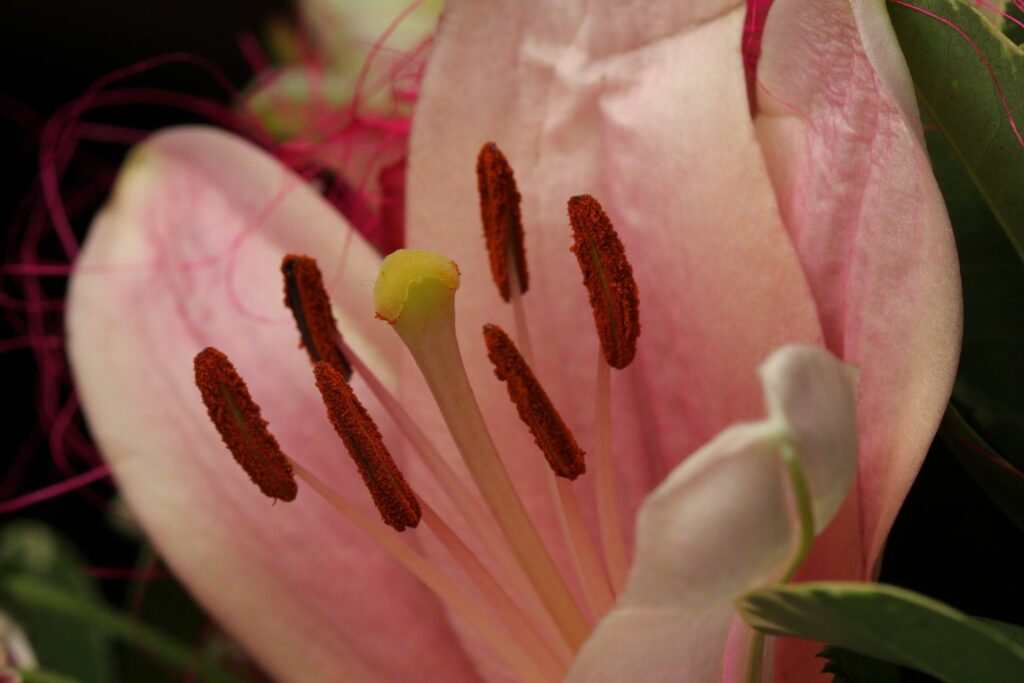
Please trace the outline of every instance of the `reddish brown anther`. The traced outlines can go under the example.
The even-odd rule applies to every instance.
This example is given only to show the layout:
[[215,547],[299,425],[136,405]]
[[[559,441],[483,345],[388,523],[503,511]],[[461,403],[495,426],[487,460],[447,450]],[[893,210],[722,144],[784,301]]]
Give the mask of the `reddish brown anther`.
[[508,335],[499,326],[488,324],[483,329],[489,358],[493,365],[498,379],[506,383],[510,398],[515,405],[521,419],[527,426],[555,474],[568,479],[574,479],[585,472],[584,453],[577,443],[572,433],[555,408],[541,385]]
[[327,362],[343,374],[346,379],[351,379],[352,367],[342,353],[338,344],[339,336],[322,276],[315,259],[305,256],[290,254],[284,257],[281,268],[285,285],[285,304],[291,310],[300,334],[300,346],[306,349],[312,363]]
[[505,301],[509,301],[511,293],[509,263],[515,268],[520,292],[526,292],[528,288],[528,274],[525,257],[520,209],[520,197],[512,170],[502,152],[492,141],[481,147],[477,162],[477,173],[481,215],[492,275],[501,295]]
[[604,356],[610,366],[620,369],[626,367],[635,357],[637,338],[640,332],[638,293],[636,283],[622,244],[607,215],[597,201],[588,194],[570,198],[567,205],[575,242],[572,248],[580,265],[592,308]]
[[262,418],[259,406],[253,401],[246,385],[225,354],[209,346],[194,358],[195,381],[213,423],[233,457],[265,495],[278,500],[293,501],[297,494],[297,485],[290,460],[283,454],[277,441],[268,429],[268,423]]
[[408,527],[416,527],[421,517],[421,509],[418,501],[384,444],[379,430],[342,375],[332,366],[324,362],[318,362],[314,367],[316,383],[328,412],[328,416],[337,433],[341,438],[355,463],[385,523],[400,531]]

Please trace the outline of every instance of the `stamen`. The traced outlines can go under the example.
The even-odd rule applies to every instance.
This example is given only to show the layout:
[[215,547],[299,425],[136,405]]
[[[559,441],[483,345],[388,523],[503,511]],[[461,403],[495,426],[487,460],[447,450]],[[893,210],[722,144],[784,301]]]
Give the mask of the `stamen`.
[[420,505],[384,444],[380,433],[372,419],[341,374],[333,366],[321,361],[314,366],[316,383],[327,409],[329,419],[351,455],[385,523],[398,531],[417,526],[421,517]]
[[292,461],[297,476],[325,500],[371,537],[382,550],[386,551],[439,597],[449,609],[460,617],[494,649],[523,680],[530,683],[550,681],[535,659],[517,643],[509,638],[501,627],[447,577],[436,569],[429,561],[400,536],[386,531],[357,507],[341,496],[320,478],[297,462]]
[[628,575],[629,563],[620,521],[615,471],[611,456],[611,412],[610,365],[598,357],[596,397],[595,475],[594,480],[602,545],[613,590],[619,594],[623,589]]
[[481,592],[491,603],[499,615],[516,637],[531,653],[539,665],[552,675],[553,680],[563,680],[571,657],[561,659],[540,634],[520,607],[512,599],[504,588],[449,526],[427,503],[423,502],[425,523],[459,565],[467,576],[471,578]]
[[284,257],[281,268],[285,285],[285,303],[292,312],[300,335],[300,345],[306,349],[312,363],[327,362],[342,374],[346,380],[351,379],[352,368],[339,350],[336,341],[337,329],[321,273],[315,259],[305,256],[290,254]]
[[[611,608],[614,598],[592,542],[583,522],[581,511],[570,481],[560,476],[549,454],[553,452],[543,446],[543,430],[535,430],[531,425],[535,438],[553,467],[546,477],[550,496],[559,519],[562,532],[570,551],[570,556],[592,616],[597,621]],[[501,292],[507,283],[508,295],[504,297],[512,306],[516,339],[520,350],[512,348],[529,377],[537,387],[552,416],[562,427],[555,432],[563,431],[575,450],[579,451],[579,473],[583,472],[582,452],[529,369],[533,357],[531,340],[523,303],[524,288],[520,286],[519,271],[514,260],[517,255],[524,278],[527,272],[521,248],[516,255],[506,249],[505,279],[494,276]],[[489,159],[493,145],[485,145],[478,160],[478,173],[481,177],[481,208],[484,216],[485,232],[487,237],[487,194],[481,170]],[[532,392],[527,389],[516,393],[510,382],[509,393],[523,417]],[[523,243],[521,223],[517,221],[519,245]],[[499,257],[488,243],[492,263]],[[517,393],[522,397],[522,403],[516,400]]]
[[[583,515],[569,479],[562,478],[554,468],[547,476],[548,491],[572,560],[572,566],[579,579],[591,613],[596,622],[610,609],[614,599],[602,566],[583,520]],[[527,370],[534,356],[534,349],[529,338],[529,328],[526,323],[526,312],[522,304],[523,298],[517,271],[512,264],[512,254],[508,253],[508,284],[515,329],[516,342],[519,348],[518,354]],[[513,389],[510,384],[509,391],[515,401]],[[568,437],[575,443],[571,433],[566,429]],[[560,416],[555,412],[554,417],[560,421]],[[542,444],[541,451],[547,453]],[[581,474],[584,465],[581,461]]]
[[584,277],[584,283],[588,291],[603,352],[609,365],[618,369],[626,367],[635,357],[637,338],[640,332],[638,294],[636,284],[622,244],[610,220],[598,202],[588,194],[571,198],[568,203],[568,212],[575,240],[572,250],[576,255]]
[[489,142],[480,149],[477,162],[477,175],[481,215],[492,275],[501,295],[505,301],[510,301],[510,268],[515,270],[520,292],[526,292],[528,288],[528,273],[525,259],[520,208],[521,197],[517,189],[513,172],[505,157],[495,143]]
[[[351,366],[374,393],[401,430],[414,445],[446,493],[503,570],[501,578],[505,584],[514,588],[519,601],[529,607],[550,635],[557,648],[569,658],[569,650],[558,636],[556,628],[550,616],[544,609],[525,576],[519,569],[516,559],[491,522],[489,513],[447,464],[439,452],[375,375],[348,346],[331,318],[332,345],[345,363],[345,367]],[[308,257],[287,256],[282,268],[285,275],[287,304],[295,311],[301,334],[305,326],[304,308],[309,308],[309,301],[323,301],[317,308],[326,313],[330,311],[329,299],[314,260]],[[301,297],[297,289],[289,289],[298,284],[293,274],[297,265],[306,277],[298,278],[314,296]],[[297,299],[305,301],[305,306],[290,306],[291,302]],[[329,335],[320,334],[321,339]],[[311,261],[312,268],[307,267]]]
[[[582,518],[582,513],[570,481],[558,475],[558,471],[554,467],[547,477],[549,493],[560,522],[561,529],[569,548],[574,569],[582,587],[586,601],[595,620],[599,620],[612,606],[614,599],[609,583]],[[529,368],[532,352],[529,342],[529,334],[514,271],[510,280],[517,338],[522,349],[521,355],[513,346],[512,351],[519,355],[525,370],[536,381]],[[561,423],[561,418],[554,409],[539,383],[537,387],[557,420]],[[578,450],[576,443],[570,431],[566,428],[567,436]],[[580,474],[583,470],[582,453],[580,449]],[[515,395],[510,383],[509,391],[515,403]],[[548,453],[538,439],[542,452]],[[523,391],[528,400],[531,392]],[[523,408],[519,408],[521,417]]]
[[511,550],[504,541],[489,512],[448,464],[439,451],[400,403],[388,390],[377,376],[353,350],[342,340],[340,344],[341,351],[351,363],[354,370],[373,393],[399,429],[420,456],[450,500],[494,561],[497,576],[509,590],[533,615],[550,639],[553,647],[567,659],[571,659],[571,654],[549,613],[547,612]]
[[194,358],[195,381],[212,422],[236,461],[265,495],[276,500],[293,501],[297,494],[297,486],[290,460],[283,454],[277,441],[268,428],[268,423],[262,418],[259,406],[253,401],[246,385],[224,353],[209,346]]
[[506,383],[510,398],[515,405],[522,421],[526,424],[553,471],[558,476],[573,480],[585,472],[584,453],[544,390],[508,335],[497,325],[488,324],[483,327],[489,358],[494,366],[497,378]]
[[588,605],[597,622],[612,608],[615,598],[608,579],[587,529],[577,497],[569,480],[549,475],[548,479],[551,492],[564,534],[570,543],[571,556]]

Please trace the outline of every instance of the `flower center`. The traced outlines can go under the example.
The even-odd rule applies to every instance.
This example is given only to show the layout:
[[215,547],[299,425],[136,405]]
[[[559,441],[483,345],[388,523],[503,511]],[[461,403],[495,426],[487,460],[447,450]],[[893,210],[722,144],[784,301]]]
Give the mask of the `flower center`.
[[[594,479],[604,560],[599,555],[585,525],[572,483],[587,470],[583,451],[531,368],[532,354],[523,303],[528,280],[518,193],[511,167],[497,146],[489,142],[480,152],[477,166],[482,220],[493,278],[502,297],[513,306],[517,344],[501,327],[488,324],[482,329],[489,359],[550,467],[549,487],[585,604],[576,601],[513,485],[470,386],[455,333],[454,300],[460,277],[457,265],[440,255],[418,250],[400,250],[385,258],[374,293],[377,316],[392,325],[417,363],[477,489],[468,488],[402,406],[344,340],[337,328],[318,266],[310,257],[287,255],[282,262],[286,305],[291,309],[329,419],[351,455],[384,523],[399,532],[423,522],[488,603],[484,610],[406,541],[370,518],[306,468],[282,453],[242,380],[222,352],[208,348],[196,357],[196,381],[215,426],[237,461],[266,495],[286,501],[296,497],[296,476],[364,530],[474,628],[527,681],[562,680],[572,658],[624,587],[629,562],[619,522],[615,477],[611,459],[610,368],[624,368],[634,359],[640,326],[637,288],[621,243],[601,206],[591,196],[572,197],[567,205],[576,254],[590,298],[603,354],[598,358]],[[386,447],[376,425],[347,382],[354,370],[362,378],[421,458],[487,555],[486,565],[424,498],[413,492]]]

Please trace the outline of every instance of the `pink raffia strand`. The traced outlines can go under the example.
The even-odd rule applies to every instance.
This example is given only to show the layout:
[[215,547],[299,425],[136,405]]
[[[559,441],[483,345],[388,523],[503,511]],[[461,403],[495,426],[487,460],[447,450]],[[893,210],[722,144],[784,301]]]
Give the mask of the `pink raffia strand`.
[[1014,115],[1000,83],[989,60],[979,46],[964,30],[948,19],[903,0],[888,0],[892,3],[918,12],[944,24],[958,33],[971,47],[984,65],[995,88],[1002,107],[1006,113],[1009,124],[1020,146],[1024,148],[1024,140],[1018,128]]
[[[1024,22],[1004,11],[998,7],[989,3],[984,0],[974,0],[975,4],[982,6],[998,14],[1007,20],[1014,23],[1024,29]],[[1017,5],[1019,9],[1021,5]],[[1024,2],[1024,0],[1019,1]]]
[[146,568],[142,569],[132,568],[102,567],[90,567],[86,570],[89,575],[102,580],[118,580],[141,581],[166,580],[172,577],[167,571],[153,568]]
[[108,465],[100,465],[89,471],[35,491],[0,503],[0,515],[8,514],[21,509],[56,497],[89,485],[99,480],[109,477],[110,473]]
[[752,112],[756,110],[756,72],[761,50],[761,42],[766,19],[773,0],[747,0],[747,11],[741,45],[746,77],[748,96]]
[[[324,197],[381,253],[386,254],[403,245],[403,231],[400,219],[404,214],[404,166],[411,126],[409,109],[416,99],[431,42],[430,38],[404,52],[396,52],[386,45],[394,32],[422,2],[415,0],[402,10],[368,48],[350,101],[342,106],[332,105],[323,91],[327,65],[318,57],[315,43],[307,37],[298,43],[303,68],[308,80],[309,101],[300,109],[290,109],[282,102],[282,108],[300,120],[302,126],[297,133],[280,142],[275,152],[279,159],[303,177],[321,186]],[[260,84],[273,103],[274,73],[263,74]],[[369,111],[365,104],[370,101],[380,101],[382,93],[390,104],[383,110]],[[300,27],[315,21],[331,21],[331,16],[300,17]]]
[[[31,351],[37,370],[36,410],[40,433],[29,434],[3,479],[2,496],[15,495],[31,460],[43,443],[47,443],[55,468],[69,479],[54,486],[5,501],[0,507],[5,512],[76,490],[88,501],[102,505],[104,497],[84,486],[106,475],[97,452],[82,428],[61,342],[63,301],[44,279],[59,283],[71,273],[79,245],[72,220],[87,216],[107,194],[118,170],[79,147],[82,141],[130,146],[148,135],[148,131],[130,127],[82,120],[87,115],[100,110],[136,105],[169,107],[187,112],[244,135],[273,151],[273,141],[246,109],[229,108],[217,101],[159,88],[126,86],[120,82],[158,68],[173,65],[192,67],[207,73],[228,100],[237,100],[239,92],[215,65],[195,55],[176,53],[140,61],[99,78],[80,96],[44,120],[29,107],[8,96],[0,96],[0,115],[24,130],[26,152],[38,147],[39,175],[18,207],[7,232],[6,253],[16,254],[17,262],[0,264],[0,310],[14,331],[14,337],[0,341],[0,353]],[[75,474],[82,469],[76,462],[95,468],[83,475]],[[66,178],[72,170],[75,178]]]
[[[0,309],[17,335],[0,341],[0,353],[31,351],[38,369],[37,412],[42,433],[30,435],[2,482],[3,496],[15,496],[23,473],[41,444],[47,442],[54,465],[67,480],[0,503],[0,512],[7,512],[76,490],[98,504],[104,499],[84,486],[108,475],[78,418],[78,403],[70,384],[60,335],[63,302],[43,280],[59,282],[71,274],[78,247],[74,219],[87,215],[105,197],[117,170],[81,149],[81,141],[129,146],[147,137],[149,130],[82,119],[93,112],[126,107],[156,105],[184,111],[249,138],[277,156],[307,180],[322,181],[325,196],[384,254],[403,245],[405,159],[410,129],[409,107],[415,102],[430,45],[429,39],[406,53],[394,54],[384,44],[403,18],[415,8],[416,2],[394,21],[368,52],[355,98],[347,107],[331,107],[321,91],[308,131],[292,140],[277,142],[244,105],[239,91],[215,65],[192,54],[174,53],[140,61],[98,78],[83,94],[45,119],[12,97],[0,96],[0,114],[26,131],[25,141],[38,139],[39,178],[21,204],[9,230],[8,252],[17,253],[17,262],[0,263]],[[208,75],[228,99],[243,106],[230,108],[215,100],[159,88],[121,83],[138,75],[171,65],[194,67]],[[278,76],[252,34],[241,34],[237,42],[258,83],[267,84]],[[389,113],[362,111],[363,103],[386,91],[395,105]],[[205,268],[220,258],[191,263],[136,264],[138,268],[171,267],[186,269]],[[378,148],[353,162],[355,145],[370,136]],[[320,58],[310,46],[300,44],[301,52],[314,75]],[[374,64],[382,54],[389,57],[387,68],[373,70]],[[248,226],[233,246],[233,252],[257,226]],[[70,171],[90,181],[67,180]],[[94,468],[82,475],[77,462]],[[344,171],[344,178],[330,176]]]
[[380,201],[380,223],[377,238],[379,247],[384,254],[389,253],[404,245],[405,232],[404,228],[405,214],[404,198],[405,194],[406,161],[404,157],[398,161],[382,169],[379,178],[382,195]]

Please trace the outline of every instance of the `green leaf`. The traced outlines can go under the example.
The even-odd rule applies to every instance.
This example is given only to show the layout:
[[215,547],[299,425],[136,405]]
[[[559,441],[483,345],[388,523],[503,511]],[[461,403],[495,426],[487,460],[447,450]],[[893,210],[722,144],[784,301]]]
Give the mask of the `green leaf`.
[[[91,683],[109,683],[116,680],[113,664],[113,645],[108,636],[64,615],[27,609],[1,592],[5,608],[11,610],[26,633],[41,664],[70,677]],[[92,577],[87,574],[86,566],[72,545],[43,524],[30,521],[21,521],[4,526],[0,531],[0,578],[27,574],[58,588],[83,603],[101,605],[100,593]]]
[[1019,138],[1024,132],[1024,116],[1024,52],[964,1],[958,0],[911,0],[907,3],[887,3],[892,21],[924,109],[949,142],[1020,257],[1024,258],[1024,171],[1024,146]]
[[1020,392],[1020,379],[1024,374],[1024,307],[1019,304],[1024,287],[1024,264],[1017,257],[983,198],[940,135],[930,134],[927,141],[935,172],[953,225],[961,266],[965,318],[963,345],[953,400],[964,419],[1000,457],[1024,471],[1024,392]]
[[946,605],[910,591],[885,584],[838,583],[809,583],[771,587],[748,593],[738,600],[737,607],[744,620],[754,628],[768,635],[796,637],[827,642],[871,657],[917,670],[949,683],[1019,683],[1024,680],[1024,647],[981,620],[972,618]]
[[[1024,178],[1024,151],[1012,133],[985,64],[972,49],[967,39],[939,20],[916,11],[890,4],[892,18],[913,74],[925,112],[929,155],[951,219],[960,259],[964,299],[964,333],[962,353],[951,406],[943,425],[943,435],[961,463],[989,496],[1017,525],[1024,529],[1024,394],[1018,387],[1024,375],[1024,306],[1020,306],[1020,293],[1024,291],[1024,265],[1004,229],[1006,215],[1024,216],[1024,195],[1015,183]],[[949,0],[913,0],[923,8],[949,20],[972,39],[985,54],[1014,111],[1023,111],[1024,89],[1011,84],[1020,83],[1023,55],[969,7]],[[973,135],[983,134],[991,140],[988,153],[999,162],[973,165],[959,152]],[[1012,190],[1000,185],[1005,179],[1014,179]],[[1024,227],[1019,219],[1010,226],[1019,233]]]
[[75,679],[46,670],[35,668],[37,669],[19,669],[18,672],[21,678],[21,683],[79,683]]
[[126,643],[143,650],[180,671],[194,671],[197,679],[211,683],[238,683],[239,679],[227,672],[204,661],[196,661],[190,645],[181,642],[146,624],[103,605],[82,598],[67,591],[30,576],[4,577],[0,586],[0,590],[6,598],[19,605],[28,612],[54,614],[83,625],[96,632],[119,638]]
[[1005,12],[1018,21],[1016,22],[1009,19],[1005,19],[1001,28],[1012,42],[1019,45],[1024,41],[1024,28],[1018,22],[1024,23],[1024,12],[1014,3],[1008,3]]
[[[129,593],[126,604],[130,606],[130,611],[146,623],[183,642],[194,643],[200,642],[209,643],[209,638],[205,638],[206,615],[178,582],[169,578],[167,580],[149,581],[139,581]],[[170,669],[145,652],[134,648],[123,650],[119,663],[124,680],[151,683],[179,683],[182,679],[180,673]],[[143,546],[136,568],[143,573],[158,569],[160,564],[149,546]],[[201,647],[198,653],[203,661],[216,664],[217,660],[210,657],[209,647]]]
[[827,660],[823,672],[833,674],[833,683],[901,683],[901,676],[899,667],[846,649],[830,645],[824,648],[818,656]]
[[981,617],[974,618],[997,630],[1005,636],[1019,645],[1024,646],[1024,626]]

